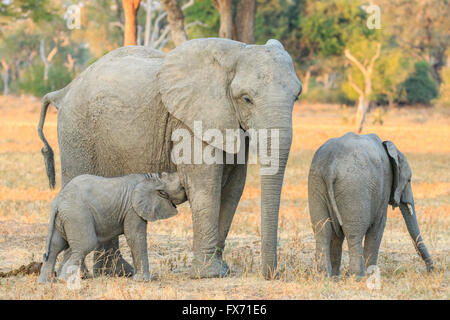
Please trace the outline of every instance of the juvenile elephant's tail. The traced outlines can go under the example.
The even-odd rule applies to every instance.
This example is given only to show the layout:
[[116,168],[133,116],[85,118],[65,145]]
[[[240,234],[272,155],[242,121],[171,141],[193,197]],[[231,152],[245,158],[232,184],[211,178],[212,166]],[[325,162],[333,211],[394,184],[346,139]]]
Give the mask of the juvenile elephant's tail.
[[43,97],[41,106],[40,117],[38,128],[38,134],[40,138],[43,142],[45,146],[40,150],[44,158],[46,170],[49,181],[49,185],[52,190],[55,186],[55,172],[54,159],[54,155],[53,151],[45,137],[43,133],[43,128],[48,107],[51,102],[58,110],[58,108],[54,102],[53,99],[55,95],[59,91],[49,93]]
[[342,218],[340,214],[336,203],[334,191],[334,176],[333,174],[329,174],[325,179],[326,183],[329,208],[330,208],[330,216],[333,228],[335,232],[338,237],[342,237],[343,236],[343,232],[341,227],[342,225]]
[[58,209],[55,201],[54,200],[51,206],[51,212],[46,241],[46,250],[44,254],[43,255],[43,260],[44,262],[48,260],[50,252],[50,248],[53,235],[55,227],[56,213],[57,215]]

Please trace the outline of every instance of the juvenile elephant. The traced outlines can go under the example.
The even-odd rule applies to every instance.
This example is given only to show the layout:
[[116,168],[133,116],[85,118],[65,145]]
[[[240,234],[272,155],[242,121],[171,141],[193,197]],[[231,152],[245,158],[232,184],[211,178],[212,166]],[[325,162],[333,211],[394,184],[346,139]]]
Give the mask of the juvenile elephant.
[[54,273],[54,267],[58,254],[66,248],[70,247],[70,256],[65,262],[59,275],[60,279],[67,279],[68,273],[71,267],[79,268],[83,265],[85,256],[98,247],[100,243],[108,241],[114,237],[124,234],[132,252],[133,262],[136,273],[133,278],[138,281],[148,281],[150,277],[147,250],[147,236],[146,232],[147,222],[171,217],[177,214],[176,205],[186,201],[186,196],[177,173],[163,174],[133,174],[121,177],[107,178],[90,175],[81,175],[71,180],[55,198],[51,207],[51,214],[47,236],[46,251],[38,282],[42,283],[51,280]]
[[[310,216],[316,239],[316,259],[320,271],[333,275],[338,275],[341,261],[342,244],[345,236],[348,244],[350,260],[350,273],[362,276],[365,272],[365,266],[376,265],[379,248],[386,222],[388,203],[394,208],[399,206],[409,233],[413,240],[416,249],[426,264],[428,272],[433,269],[433,261],[422,239],[417,221],[411,185],[411,169],[405,157],[391,141],[382,141],[376,134],[360,135],[348,133],[341,137],[330,139],[317,150],[313,158],[309,173],[308,184],[308,195]],[[361,245],[364,237],[364,251]]]
[[[225,144],[202,133],[211,129],[225,137],[229,130],[279,130],[279,144],[266,144],[267,154],[275,154],[278,167],[274,174],[261,174],[261,231],[263,275],[269,279],[277,267],[277,230],[281,189],[292,138],[292,110],[294,102],[301,92],[301,84],[296,75],[291,57],[277,40],[270,40],[264,45],[250,45],[226,39],[207,38],[187,41],[166,54],[143,46],[130,46],[116,49],[92,64],[63,89],[48,94],[43,98],[38,133],[44,143],[43,152],[50,184],[54,187],[55,177],[53,153],[43,134],[43,127],[48,106],[51,102],[58,110],[58,137],[61,161],[62,187],[79,174],[92,174],[107,177],[149,172],[178,172],[192,209],[194,258],[191,273],[194,277],[220,277],[226,275],[229,269],[222,256],[226,238],[245,184],[247,164],[236,161],[238,149],[232,144]],[[192,147],[209,148],[226,158],[236,159],[225,163],[190,162],[175,163],[171,156],[175,144],[171,137],[179,128],[191,133]],[[94,274],[97,270],[110,270],[107,262],[112,260],[104,254],[95,256]],[[118,252],[118,238],[103,245],[106,252]],[[119,270],[133,271],[124,259],[118,259]],[[261,162],[261,171],[267,172],[268,163]],[[204,130],[196,130],[196,122]],[[191,154],[198,154],[194,149]]]

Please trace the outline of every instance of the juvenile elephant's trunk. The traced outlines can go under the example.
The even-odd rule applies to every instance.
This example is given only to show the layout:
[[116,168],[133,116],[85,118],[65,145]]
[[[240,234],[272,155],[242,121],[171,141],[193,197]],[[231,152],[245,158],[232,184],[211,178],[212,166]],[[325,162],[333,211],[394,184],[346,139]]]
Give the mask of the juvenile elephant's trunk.
[[429,272],[433,270],[433,262],[431,257],[424,243],[420,234],[420,230],[417,221],[414,203],[410,204],[400,203],[400,208],[407,227],[407,229],[413,241],[415,247],[417,251],[426,264],[427,270]]
[[[283,128],[279,129],[279,145],[277,149],[272,151],[278,152],[278,169],[273,172],[273,168],[267,169],[271,166],[261,162],[261,238],[262,246],[261,250],[262,258],[262,271],[263,275],[266,279],[270,279],[276,276],[277,258],[277,237],[278,219],[280,202],[280,198],[284,175],[284,173],[288,158],[292,139],[292,128]],[[271,150],[271,144],[267,143],[267,150]]]

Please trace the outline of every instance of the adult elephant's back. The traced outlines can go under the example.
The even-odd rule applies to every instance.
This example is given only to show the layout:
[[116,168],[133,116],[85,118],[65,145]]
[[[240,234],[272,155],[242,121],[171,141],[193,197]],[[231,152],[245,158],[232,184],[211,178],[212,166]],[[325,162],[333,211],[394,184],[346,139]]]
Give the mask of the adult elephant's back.
[[174,171],[170,164],[169,145],[171,130],[167,130],[178,122],[171,117],[160,101],[156,75],[160,68],[164,57],[164,53],[143,47],[124,47],[115,50],[101,58],[83,72],[52,101],[58,108],[58,139],[60,148],[62,175],[62,186],[78,175],[87,173],[103,176],[118,176],[131,173],[146,172]]

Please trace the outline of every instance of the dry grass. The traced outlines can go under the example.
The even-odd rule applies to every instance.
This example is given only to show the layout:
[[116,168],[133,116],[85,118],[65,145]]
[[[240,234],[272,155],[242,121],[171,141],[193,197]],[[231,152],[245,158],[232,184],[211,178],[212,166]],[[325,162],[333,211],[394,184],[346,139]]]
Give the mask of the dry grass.
[[[385,124],[381,126],[368,125],[364,132],[376,132],[381,138],[394,141],[401,151],[405,152],[413,170],[413,186],[422,234],[435,260],[436,271],[426,275],[424,265],[415,252],[399,212],[390,210],[386,229],[380,250],[381,290],[368,290],[365,281],[358,281],[350,277],[343,277],[337,281],[322,278],[315,273],[313,267],[314,241],[307,208],[307,174],[314,150],[328,139],[353,130],[353,126],[342,122],[345,113],[336,106],[310,106],[303,104],[294,108],[294,140],[283,191],[280,215],[279,265],[282,279],[275,281],[264,281],[259,274],[260,228],[259,178],[256,166],[250,166],[247,184],[233,224],[224,254],[233,272],[229,278],[192,280],[188,278],[187,273],[191,258],[192,226],[189,207],[182,205],[178,217],[150,224],[148,229],[149,253],[152,270],[159,274],[159,279],[150,283],[136,283],[129,279],[103,277],[82,281],[82,289],[73,291],[68,289],[64,283],[36,286],[36,275],[20,276],[0,279],[0,299],[221,299],[374,299],[449,299],[448,277],[449,265],[447,258],[450,248],[449,230],[450,214],[450,114],[441,110],[416,109],[392,110],[384,116]],[[46,228],[51,200],[57,192],[49,190],[40,149],[42,145],[36,134],[40,102],[33,98],[0,97],[0,271],[5,272],[31,261],[39,261],[44,249]],[[47,138],[57,153],[56,112],[52,111],[48,114],[45,129]],[[131,260],[129,250],[121,237],[121,247],[126,259]],[[347,248],[344,244],[343,267],[344,273],[348,264]],[[57,172],[59,177],[59,162],[57,154]],[[88,268],[93,260],[88,257]]]

